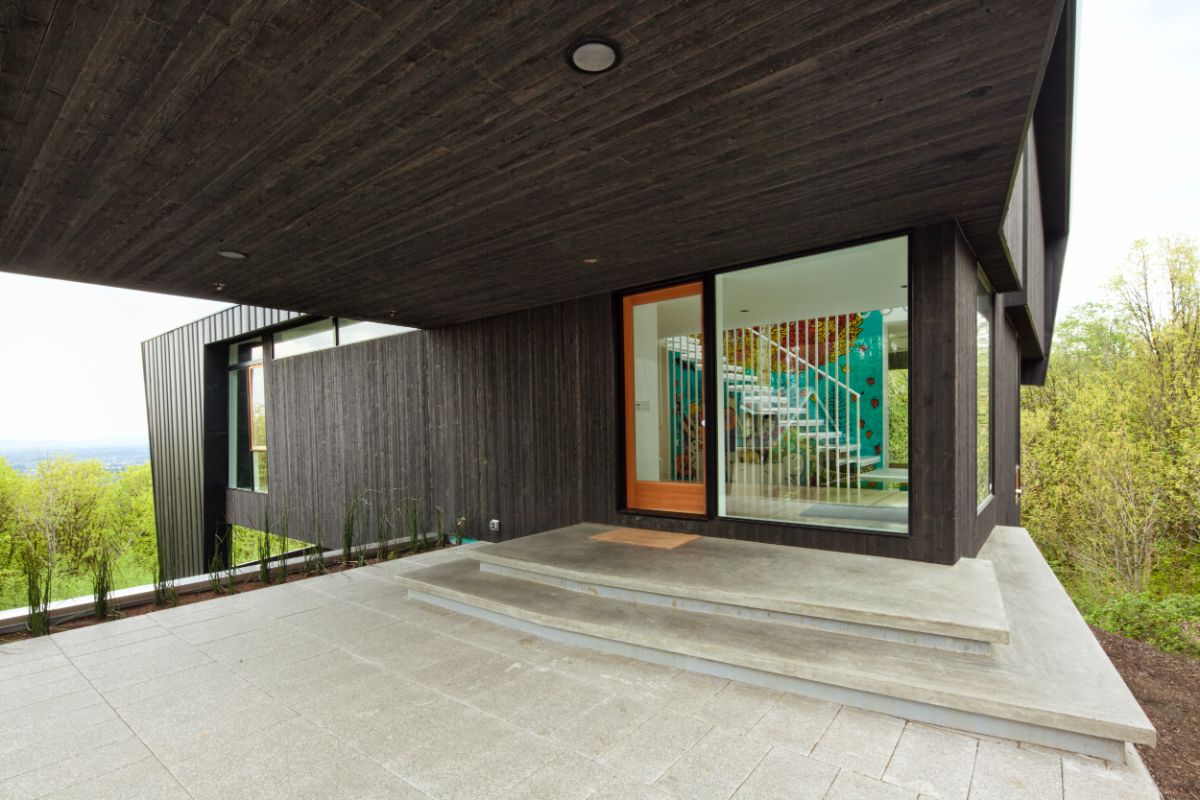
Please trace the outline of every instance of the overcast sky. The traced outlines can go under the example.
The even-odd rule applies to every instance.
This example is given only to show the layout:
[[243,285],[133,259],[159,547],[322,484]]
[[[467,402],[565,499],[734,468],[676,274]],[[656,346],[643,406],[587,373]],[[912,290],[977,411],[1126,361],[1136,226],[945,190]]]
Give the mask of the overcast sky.
[[[1200,83],[1200,1],[1131,2],[1127,0],[1084,0],[1080,19],[1070,242],[1060,310],[1102,297],[1103,288],[1134,239],[1176,234],[1200,238],[1200,111],[1195,96]],[[0,363],[5,373],[0,395],[0,441],[83,442],[144,439],[146,429],[139,342],[222,308],[223,304],[0,273]]]

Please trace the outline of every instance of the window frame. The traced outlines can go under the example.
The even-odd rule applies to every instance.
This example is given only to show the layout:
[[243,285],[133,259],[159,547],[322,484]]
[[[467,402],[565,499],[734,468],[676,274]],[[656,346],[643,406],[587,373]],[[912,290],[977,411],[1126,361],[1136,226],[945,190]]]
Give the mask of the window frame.
[[[331,317],[304,318],[297,324],[289,325],[274,331],[270,334],[272,349],[271,360],[282,360],[311,354],[337,348],[340,344],[337,322],[339,318]],[[295,341],[304,341],[305,336],[300,336],[293,340],[281,340],[281,336],[312,327],[313,331],[310,335],[314,335],[318,332],[331,334],[329,343],[307,349],[301,349],[297,352],[287,353],[288,345]],[[328,330],[319,330],[317,326],[328,323]],[[286,353],[280,355],[277,350],[282,344]]]
[[[270,358],[269,335],[261,334],[246,339],[229,341],[230,355],[227,360],[225,373],[227,377],[227,409],[228,421],[226,434],[227,466],[226,486],[230,490],[267,494],[268,486],[259,487],[257,461],[261,452],[261,458],[267,458],[267,447],[265,442],[260,446],[254,446],[253,427],[253,405],[252,370],[263,369],[262,378],[265,386],[267,375],[265,364]],[[245,400],[240,399],[240,382],[245,379]],[[242,482],[244,465],[250,483]],[[249,357],[243,357],[240,351],[244,348],[248,348]],[[245,427],[243,432],[240,416],[245,415]],[[247,463],[243,465],[243,455]]]
[[[913,288],[913,267],[916,251],[913,228],[904,228],[835,244],[682,275],[673,279],[627,287],[612,293],[613,345],[617,419],[616,432],[616,513],[684,520],[718,521],[744,525],[850,536],[881,537],[891,539],[915,539],[914,520],[924,493],[915,482],[909,482],[906,531],[902,532],[814,522],[736,517],[718,514],[718,450],[716,438],[719,434],[717,402],[706,402],[706,455],[707,493],[704,510],[696,514],[631,507],[628,496],[626,380],[624,318],[625,297],[697,282],[703,283],[705,363],[711,365],[720,354],[717,350],[716,279],[721,275],[899,238],[905,239],[906,256],[905,265],[907,302],[909,321],[910,365],[909,429],[910,443],[917,439],[925,425],[913,413],[912,385],[917,384],[925,369],[911,355],[913,325],[926,325],[925,304],[919,304]],[[910,444],[907,467],[913,475],[923,467],[924,460]],[[715,369],[706,370],[705,391],[712,398],[718,389]]]
[[[250,452],[267,452],[267,442],[257,443],[255,433],[255,416],[254,409],[255,405],[254,384],[255,371],[259,370],[265,393],[266,372],[262,371],[264,367],[262,362],[248,364],[245,368],[247,372],[247,414]],[[266,416],[265,397],[264,400],[264,437],[266,437],[266,427],[268,423]]]
[[978,393],[979,381],[978,317],[985,297],[987,301],[987,314],[986,319],[988,324],[987,357],[987,491],[980,497],[979,468],[976,462],[975,479],[977,514],[986,508],[995,496],[995,439],[996,417],[995,410],[996,388],[995,384],[996,342],[996,295],[981,266],[977,265],[975,294],[976,320],[975,373],[975,410],[976,422],[974,426],[975,458],[977,463],[979,455]]

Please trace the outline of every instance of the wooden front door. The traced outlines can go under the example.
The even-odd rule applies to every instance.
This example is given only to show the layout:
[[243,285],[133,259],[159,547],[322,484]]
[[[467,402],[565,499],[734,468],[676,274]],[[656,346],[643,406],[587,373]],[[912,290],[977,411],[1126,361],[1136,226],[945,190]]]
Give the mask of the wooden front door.
[[702,284],[697,282],[625,296],[623,302],[626,504],[629,509],[694,514],[706,513],[704,351],[702,340],[704,306]]

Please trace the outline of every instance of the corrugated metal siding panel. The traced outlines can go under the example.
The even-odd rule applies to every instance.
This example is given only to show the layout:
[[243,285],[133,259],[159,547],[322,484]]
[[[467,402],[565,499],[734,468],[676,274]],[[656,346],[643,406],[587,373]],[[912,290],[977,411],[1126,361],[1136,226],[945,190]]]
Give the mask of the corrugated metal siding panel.
[[155,498],[155,516],[163,568],[182,576],[204,572],[204,530],[213,520],[205,521],[204,492],[204,384],[205,346],[249,333],[305,315],[281,310],[234,307],[151,339],[142,345],[148,428]]

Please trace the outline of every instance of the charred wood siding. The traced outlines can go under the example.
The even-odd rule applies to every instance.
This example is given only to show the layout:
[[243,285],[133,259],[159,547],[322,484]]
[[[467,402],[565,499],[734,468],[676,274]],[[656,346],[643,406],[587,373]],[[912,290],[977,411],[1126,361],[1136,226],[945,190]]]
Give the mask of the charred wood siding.
[[915,231],[911,237],[913,306],[910,333],[911,370],[910,387],[911,526],[914,558],[949,564],[960,558],[971,537],[975,520],[975,445],[976,259],[957,225],[951,222]]
[[[275,527],[286,519],[291,537],[340,548],[343,517],[349,499],[362,496],[366,538],[376,539],[385,502],[416,498],[424,510],[432,509],[429,476],[431,426],[438,424],[439,414],[429,414],[426,396],[426,333],[414,332],[270,362],[267,394],[270,514]],[[230,522],[260,527],[263,509],[241,502],[229,504]],[[448,415],[445,422],[453,427],[458,421]]]
[[[892,230],[956,213],[998,286],[1015,288],[997,233],[1015,154],[1064,0],[983,4],[975,0],[691,3],[657,1],[583,3],[328,2],[312,15],[289,3],[7,2],[0,9],[4,53],[0,81],[0,267],[58,277],[336,314],[388,316],[427,326],[473,319],[857,237],[865,230]],[[569,70],[560,55],[585,20],[614,35],[631,56],[601,81]],[[254,242],[256,256],[233,275],[213,258],[214,241]],[[563,269],[565,261],[599,255],[590,269]]]
[[[225,489],[224,394],[209,404],[211,469],[204,471],[197,401],[200,357],[206,343],[279,322],[273,316],[208,331],[205,320],[147,343],[148,399],[171,388],[177,407],[152,410],[152,439],[163,536],[189,554],[188,569],[202,569],[205,519],[259,526],[268,504],[274,528],[286,517],[291,536],[339,548],[345,504],[355,495],[365,498],[365,539],[379,536],[384,505],[413,497],[421,505],[421,525],[432,526],[433,509],[441,508],[446,529],[463,516],[469,536],[506,539],[585,520],[947,563],[974,554],[994,524],[1017,522],[1012,471],[1017,457],[1018,339],[1002,316],[995,325],[995,497],[979,516],[975,496],[975,256],[954,222],[912,232],[912,534],[901,536],[734,520],[692,520],[619,512],[620,430],[613,300],[605,294],[438,329],[410,333],[267,362],[269,495]],[[201,500],[205,483],[221,508],[214,511]],[[224,366],[214,358],[210,369],[224,381]],[[490,519],[502,522],[498,536],[487,532]]]
[[[211,558],[210,533],[223,520],[225,478],[224,419],[227,412],[224,389],[224,352],[209,346],[275,325],[301,315],[267,308],[237,306],[143,342],[142,350],[149,438],[155,498],[155,516],[163,568],[181,576],[203,572]],[[216,362],[220,365],[220,391],[215,392],[211,366]]]
[[[270,511],[268,504],[269,495],[262,493],[239,489],[225,488],[224,492],[225,504],[225,519],[230,522],[261,530],[263,526],[265,517]],[[276,528],[278,520],[271,526]]]
[[1052,271],[1047,270],[1047,258],[1052,256],[1047,250],[1044,222],[1039,160],[1035,133],[1032,127],[1027,133],[1002,230],[1002,238],[1021,281],[1021,289],[1004,295],[1005,312],[1019,332],[1023,360],[1039,360],[1044,356],[1049,338],[1048,322],[1053,320],[1053,313],[1047,311],[1047,281],[1053,277]]
[[1046,304],[1047,283],[1046,258],[1046,247],[1038,153],[1032,129],[1026,141],[1026,156],[1028,163],[1025,192],[1027,211],[1025,243],[1027,279],[1024,292],[1038,349],[1044,351],[1048,338]]
[[[272,520],[288,515],[291,536],[338,548],[345,504],[354,494],[367,497],[368,537],[377,536],[381,503],[387,494],[419,500],[427,524],[434,508],[442,508],[445,526],[465,517],[469,535],[504,540],[588,519],[665,530],[689,530],[722,537],[905,557],[921,557],[909,538],[730,520],[690,520],[618,512],[619,425],[612,297],[602,295],[445,328],[410,333],[272,362],[268,374],[268,440],[271,457],[270,496]],[[230,491],[229,521],[256,526],[262,510]],[[502,522],[498,536],[487,533],[490,519]]]
[[[913,234],[913,424],[913,535],[899,536],[745,521],[682,519],[620,512],[617,377],[612,298],[606,294],[438,329],[410,333],[272,362],[267,376],[271,519],[289,515],[291,536],[337,547],[346,502],[354,495],[365,495],[370,537],[377,535],[381,505],[387,495],[419,500],[426,525],[433,508],[442,508],[445,526],[464,516],[471,536],[506,539],[585,520],[700,533],[739,539],[946,562],[977,551],[974,461],[976,259],[955,224],[949,222]],[[228,507],[231,520],[254,526],[262,514],[239,498]],[[1007,356],[997,356],[997,371],[1007,370],[1006,385],[1016,386],[1012,337],[1005,325]],[[1016,392],[997,388],[997,442],[1009,435],[999,430],[1003,404],[1016,401]],[[487,532],[490,519],[502,522],[497,537]],[[996,463],[997,487],[1008,467]]]

